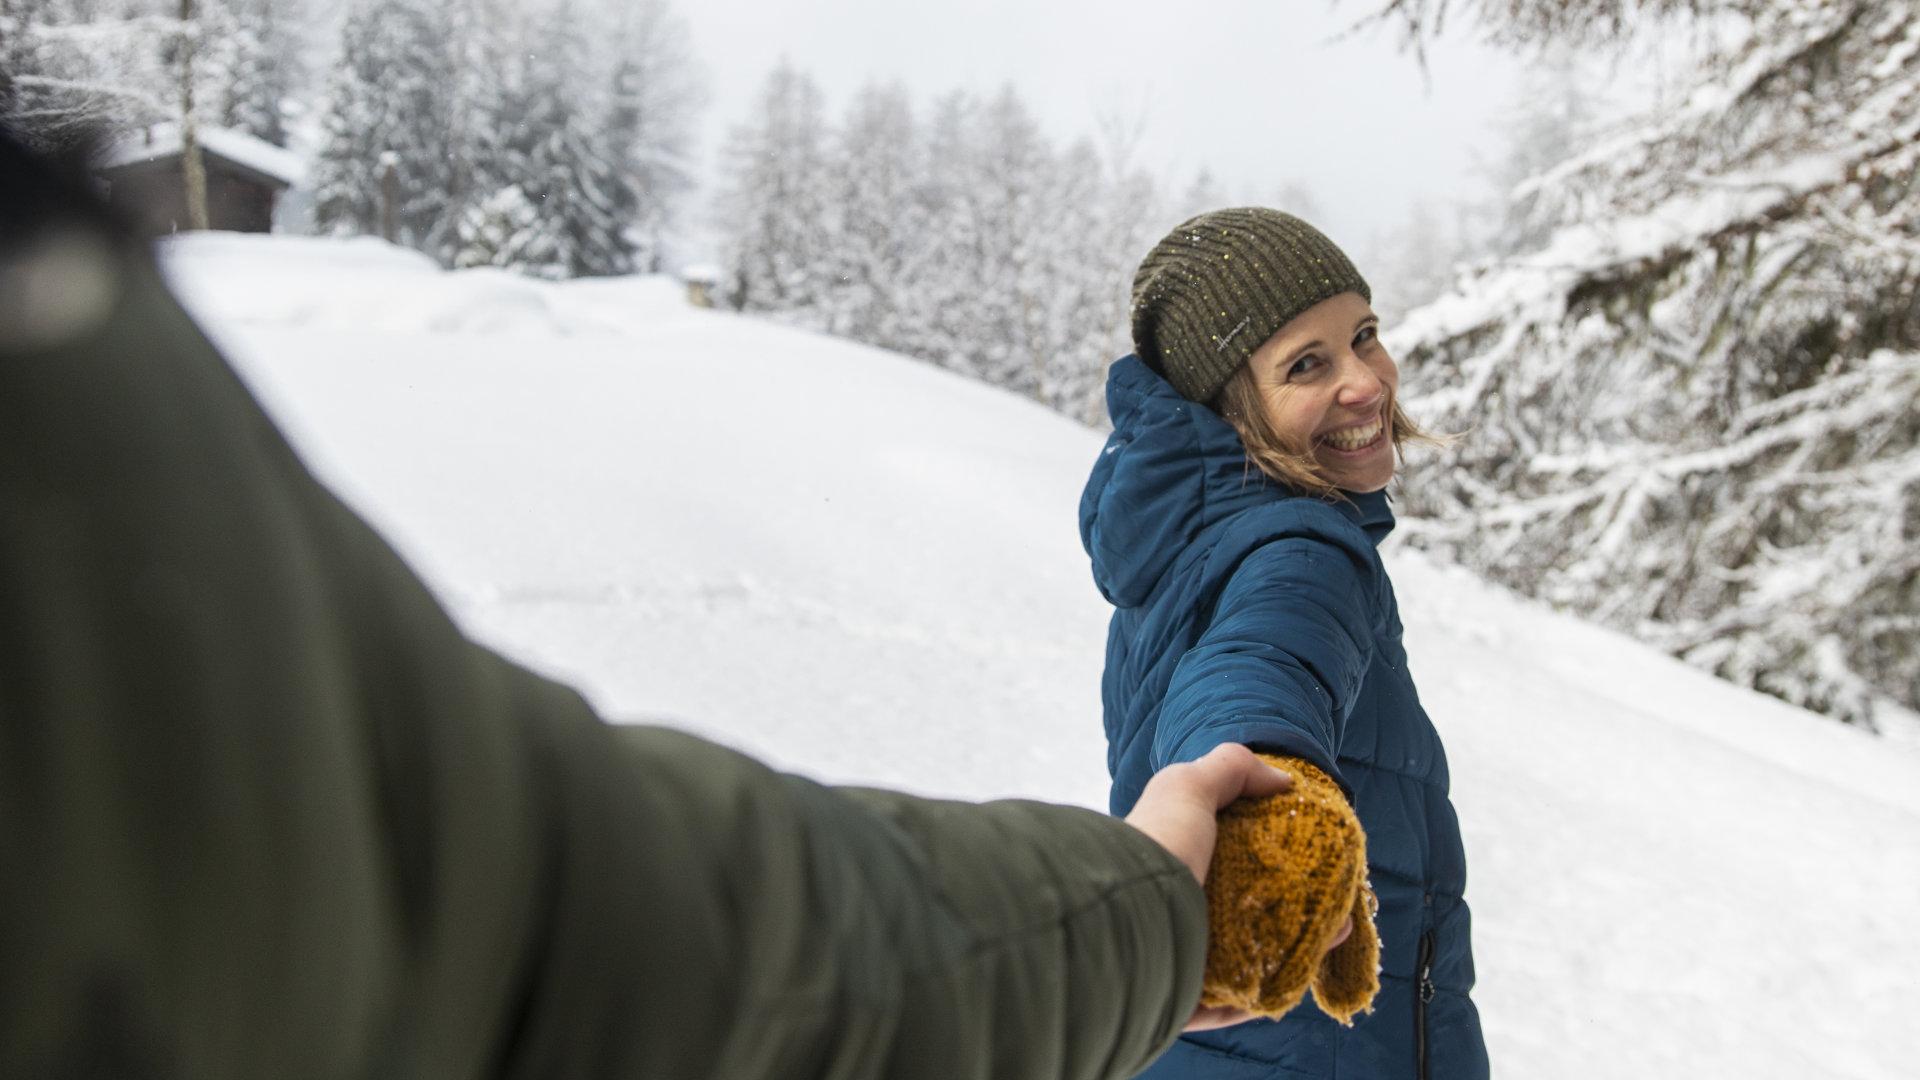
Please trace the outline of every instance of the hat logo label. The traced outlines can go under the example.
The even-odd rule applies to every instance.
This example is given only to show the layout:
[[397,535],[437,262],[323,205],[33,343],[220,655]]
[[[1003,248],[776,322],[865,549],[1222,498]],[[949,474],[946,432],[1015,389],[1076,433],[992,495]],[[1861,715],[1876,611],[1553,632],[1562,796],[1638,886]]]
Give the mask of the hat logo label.
[[1247,327],[1251,320],[1251,315],[1243,318],[1239,324],[1222,339],[1216,347],[1216,352],[1223,351],[1233,339]]

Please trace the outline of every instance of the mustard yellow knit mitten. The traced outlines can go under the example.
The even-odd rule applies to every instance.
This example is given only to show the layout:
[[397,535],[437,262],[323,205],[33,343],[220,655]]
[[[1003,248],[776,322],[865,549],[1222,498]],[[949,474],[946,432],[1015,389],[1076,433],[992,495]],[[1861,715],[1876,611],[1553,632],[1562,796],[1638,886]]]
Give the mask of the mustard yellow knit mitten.
[[[1376,902],[1366,882],[1365,836],[1353,811],[1333,779],[1303,759],[1262,755],[1262,759],[1293,777],[1292,790],[1278,795],[1236,802],[1220,814],[1218,838],[1206,886],[1211,935],[1201,1005],[1236,1007],[1261,1016],[1280,1017],[1299,1003],[1310,988],[1320,1010],[1348,1026],[1359,1012],[1369,1011],[1378,989],[1379,942],[1373,919]],[[1354,923],[1351,935],[1329,953],[1325,949],[1349,915]]]

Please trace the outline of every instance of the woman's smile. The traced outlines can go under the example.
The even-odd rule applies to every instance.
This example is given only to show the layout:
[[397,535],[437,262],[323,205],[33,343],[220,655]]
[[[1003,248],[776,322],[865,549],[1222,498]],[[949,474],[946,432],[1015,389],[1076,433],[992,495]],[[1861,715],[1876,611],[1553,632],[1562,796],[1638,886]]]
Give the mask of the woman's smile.
[[1316,439],[1316,449],[1330,452],[1342,458],[1357,459],[1387,446],[1387,426],[1384,408],[1381,413],[1368,420],[1327,432]]

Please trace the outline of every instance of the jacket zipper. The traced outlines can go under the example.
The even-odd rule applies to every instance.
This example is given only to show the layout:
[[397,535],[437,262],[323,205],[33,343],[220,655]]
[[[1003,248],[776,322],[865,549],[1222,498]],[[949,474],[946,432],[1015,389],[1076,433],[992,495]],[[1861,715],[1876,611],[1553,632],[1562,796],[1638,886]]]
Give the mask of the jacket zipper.
[[1427,1031],[1427,1007],[1435,995],[1435,988],[1431,978],[1431,972],[1434,948],[1434,931],[1428,928],[1421,936],[1419,949],[1415,1012],[1415,1029],[1418,1075],[1419,1080],[1429,1080],[1429,1061]]

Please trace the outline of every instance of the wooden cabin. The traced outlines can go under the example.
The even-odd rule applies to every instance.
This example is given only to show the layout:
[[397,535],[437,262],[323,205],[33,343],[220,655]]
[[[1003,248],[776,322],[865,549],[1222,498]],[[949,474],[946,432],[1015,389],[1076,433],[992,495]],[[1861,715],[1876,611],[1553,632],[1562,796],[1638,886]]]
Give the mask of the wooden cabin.
[[[302,177],[298,157],[284,149],[237,130],[203,126],[196,132],[206,172],[208,225],[215,230],[264,233],[272,231],[274,212],[279,196]],[[160,236],[187,228],[182,142],[177,124],[164,123],[129,133],[110,143],[94,171],[104,184],[106,198],[150,235]]]

